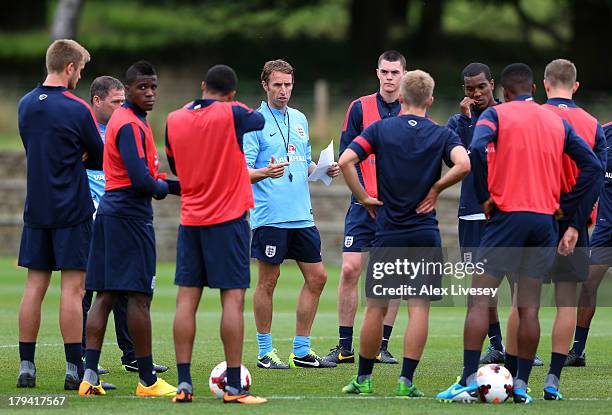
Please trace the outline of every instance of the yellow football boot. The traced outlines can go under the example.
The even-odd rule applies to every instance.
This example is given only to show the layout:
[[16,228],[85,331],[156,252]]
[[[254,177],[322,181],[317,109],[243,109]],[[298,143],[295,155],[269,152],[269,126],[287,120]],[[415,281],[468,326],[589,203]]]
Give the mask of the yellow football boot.
[[176,394],[177,388],[169,384],[164,380],[158,377],[157,381],[153,385],[146,387],[139,382],[136,389],[136,396],[150,397],[175,396]]
[[79,386],[79,396],[89,396],[102,395],[106,395],[106,393],[104,389],[102,387],[100,382],[98,385],[93,385],[90,383],[86,381],[82,381]]

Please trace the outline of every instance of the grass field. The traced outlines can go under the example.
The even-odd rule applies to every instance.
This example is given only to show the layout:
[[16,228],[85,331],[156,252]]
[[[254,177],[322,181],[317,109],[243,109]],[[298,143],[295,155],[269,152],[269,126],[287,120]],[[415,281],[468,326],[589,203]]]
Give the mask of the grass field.
[[[393,394],[400,368],[396,365],[376,366],[374,374],[375,395],[368,397],[344,396],[340,391],[357,369],[354,365],[343,365],[335,369],[272,371],[257,369],[255,363],[257,349],[250,297],[252,290],[247,295],[244,363],[250,368],[254,381],[253,392],[269,398],[269,403],[260,407],[228,407],[209,395],[207,381],[211,368],[224,359],[218,333],[219,313],[217,292],[206,292],[198,316],[198,330],[192,368],[196,400],[190,405],[173,405],[168,398],[134,398],[133,393],[137,380],[137,374],[124,372],[120,365],[120,352],[114,343],[115,337],[112,329],[108,332],[100,363],[112,372],[103,379],[118,385],[118,389],[104,397],[80,398],[75,393],[65,394],[62,388],[65,368],[63,347],[58,325],[59,276],[54,275],[45,303],[36,356],[37,368],[37,389],[21,390],[14,387],[18,370],[17,315],[26,272],[16,267],[14,258],[2,258],[0,262],[0,311],[5,317],[0,320],[0,414],[9,411],[8,397],[27,394],[68,396],[62,413],[160,413],[280,413],[284,414],[361,413],[413,413],[450,414],[497,412],[503,413],[574,414],[610,414],[612,401],[612,360],[610,356],[612,309],[602,307],[596,316],[589,339],[587,368],[566,368],[562,377],[562,391],[569,400],[562,402],[546,402],[539,400],[534,405],[520,407],[510,404],[491,406],[480,404],[441,404],[432,399],[437,392],[447,387],[461,371],[462,343],[462,329],[465,310],[460,308],[433,308],[431,315],[430,338],[414,381],[426,393],[426,398],[409,400],[395,398]],[[176,288],[172,285],[174,264],[160,264],[152,310],[154,329],[154,356],[156,361],[171,367],[163,377],[171,383],[177,384],[171,328],[174,315]],[[273,331],[275,346],[285,358],[290,352],[294,327],[294,309],[301,278],[295,265],[286,265],[276,292]],[[312,333],[314,349],[322,356],[337,342],[336,290],[339,273],[338,268],[329,268],[329,284],[324,292]],[[541,314],[543,336],[538,350],[547,363],[550,351],[550,331],[554,310],[546,307]],[[401,312],[389,348],[397,357],[401,357],[402,334],[406,323],[406,312]],[[531,383],[534,395],[539,397],[546,368],[534,368]],[[43,409],[19,408],[14,413],[40,413]],[[501,309],[502,319],[507,315],[508,309]],[[357,326],[363,313],[359,310]]]

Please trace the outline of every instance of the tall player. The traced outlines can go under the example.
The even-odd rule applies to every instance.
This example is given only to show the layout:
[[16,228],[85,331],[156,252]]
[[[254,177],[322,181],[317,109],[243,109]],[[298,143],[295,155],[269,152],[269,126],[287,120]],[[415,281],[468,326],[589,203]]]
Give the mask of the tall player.
[[[269,369],[288,369],[289,367],[318,368],[335,367],[336,363],[324,361],[311,348],[310,333],[322,291],[327,280],[327,275],[322,262],[320,236],[313,219],[307,176],[317,167],[312,161],[307,119],[301,112],[288,106],[294,83],[293,66],[282,60],[266,61],[261,74],[261,84],[267,95],[267,100],[256,110],[264,116],[265,124],[263,130],[244,135],[244,150],[254,192],[255,206],[251,211],[250,222],[253,230],[251,256],[257,259],[259,276],[253,299],[254,312],[259,350],[257,367]],[[296,315],[296,333],[288,365],[282,362],[273,346],[271,330],[273,303],[273,293],[280,274],[280,265],[286,259],[295,259],[304,277],[304,284],[299,296]],[[331,178],[339,175],[339,167],[334,163],[326,172]]]
[[[460,103],[461,112],[450,117],[447,126],[458,134],[465,146],[469,148],[477,121],[483,111],[499,103],[493,96],[495,84],[489,67],[482,63],[473,62],[466,66],[462,71],[463,87],[465,96]],[[478,202],[475,194],[473,174],[471,172],[462,182],[458,215],[459,243],[463,261],[471,262],[476,253],[475,249],[480,245],[480,241],[486,220],[482,207]],[[481,357],[480,364],[505,363],[505,352],[509,357],[508,366],[516,363],[516,352],[514,342],[508,345],[508,350],[504,349],[503,339],[496,306],[492,306],[489,311],[489,326],[488,333],[489,343],[485,355]],[[513,308],[509,317],[509,328],[516,320],[516,312]],[[534,360],[534,366],[542,366],[543,362],[536,353]],[[513,286],[510,282],[512,292]]]
[[[91,57],[86,49],[73,40],[57,40],[50,45],[46,54],[47,75],[45,81],[22,98],[19,103],[19,129],[27,157],[27,193],[24,211],[24,224],[19,254],[18,265],[28,269],[27,280],[19,312],[19,339],[20,369],[16,387],[34,387],[36,382],[35,350],[41,315],[41,305],[50,282],[52,270],[61,270],[60,328],[63,337],[66,360],[66,375],[64,389],[71,390],[77,388],[83,369],[81,354],[83,284],[91,237],[93,206],[89,192],[85,167],[98,169],[102,167],[103,145],[89,106],[69,91],[76,88],[81,72]],[[82,160],[85,152],[87,160],[84,165]]]
[[[506,103],[487,109],[477,123],[471,148],[471,156],[477,197],[490,217],[485,227],[477,257],[478,262],[483,262],[485,273],[472,279],[472,288],[497,288],[503,276],[509,274],[515,276],[518,317],[518,368],[514,385],[514,403],[530,403],[534,400],[527,394],[527,386],[540,336],[539,317],[539,303],[542,280],[550,270],[554,260],[557,241],[557,225],[554,215],[558,210],[561,188],[562,154],[567,153],[577,164],[581,171],[579,178],[569,197],[574,202],[571,208],[576,210],[577,229],[581,229],[591,212],[590,198],[599,188],[603,168],[593,152],[566,121],[536,104],[532,98],[535,88],[531,69],[526,64],[516,63],[506,67],[500,76]],[[437,395],[439,401],[475,401],[477,392],[476,375],[483,341],[488,329],[488,317],[491,297],[471,295],[464,328],[464,370],[459,381]],[[577,235],[576,229],[570,226],[563,236],[558,248],[559,254],[568,255],[575,247]],[[515,247],[514,255],[506,254],[509,247]],[[519,250],[528,246],[530,250]]]
[[[557,310],[552,332],[552,348],[550,368],[544,384],[544,400],[559,400],[564,399],[559,390],[561,372],[566,360],[576,322],[576,305],[577,283],[587,281],[589,270],[589,261],[587,249],[589,245],[587,227],[579,228],[577,219],[566,206],[570,201],[568,200],[569,192],[576,183],[579,171],[574,162],[564,155],[561,182],[561,208],[565,215],[559,222],[559,235],[563,235],[568,228],[572,227],[578,230],[577,250],[570,256],[557,258],[550,277],[555,285],[555,295]],[[602,127],[592,115],[576,105],[572,98],[579,86],[576,67],[573,63],[565,59],[555,59],[546,66],[544,76],[544,86],[548,99],[544,107],[554,112],[569,123],[594,151],[604,168],[607,157],[606,140]],[[599,192],[593,195],[591,203],[594,204]]]
[[[466,148],[470,146],[476,122],[484,110],[497,104],[493,94],[495,85],[490,69],[486,64],[475,62],[469,64],[463,69],[462,74],[464,97],[460,103],[460,112],[451,116],[448,121],[447,127],[457,133]],[[458,224],[459,244],[463,261],[471,263],[476,253],[475,250],[479,245],[486,218],[481,206],[478,202],[475,194],[473,182],[473,174],[469,173],[462,181],[458,214]],[[491,343],[481,360],[480,364],[499,363],[504,363],[504,349],[502,341],[502,335],[496,308],[490,308],[488,337]]]
[[[90,87],[90,100],[93,114],[95,118],[103,141],[105,140],[106,127],[113,112],[125,103],[125,88],[119,80],[110,76],[100,76],[93,81]],[[138,366],[134,354],[134,349],[127,325],[127,299],[126,295],[120,295],[113,307],[115,330],[118,345],[122,352],[121,363],[126,370],[132,372],[138,372]],[[87,170],[89,184],[92,200],[96,210],[104,193],[105,179],[103,170]],[[87,313],[90,308],[93,295],[93,291],[86,291],[83,301],[83,353],[86,347],[86,340],[85,327],[87,319]],[[156,372],[161,373],[167,370],[166,366],[154,364]],[[106,369],[98,368],[99,374],[109,373]],[[104,384],[105,389],[115,389],[109,384]]]
[[[612,264],[612,146],[607,146],[607,164],[603,188],[599,198],[598,204],[596,224],[590,240],[591,254],[591,262],[588,279],[582,285],[579,297],[577,316],[573,345],[567,357],[565,364],[567,366],[581,367],[586,365],[586,356],[585,349],[590,325],[595,313],[598,288],[605,274]],[[612,143],[612,123],[606,123],[603,128],[608,143]]]
[[[401,80],[401,91],[402,115],[373,123],[348,146],[339,161],[347,184],[358,201],[370,215],[376,209],[376,235],[372,245],[376,248],[432,247],[429,251],[441,249],[441,239],[434,211],[438,196],[445,189],[460,181],[470,170],[470,162],[466,151],[457,135],[443,126],[438,126],[426,117],[426,112],[433,102],[434,81],[428,73],[417,70],[407,72]],[[404,352],[403,365],[396,391],[396,396],[419,397],[424,395],[413,382],[413,377],[427,341],[430,297],[417,294],[408,298],[409,323],[404,336]],[[371,377],[376,356],[380,346],[383,322],[387,309],[387,302],[368,298],[360,336],[359,361],[358,374],[342,389],[345,393],[368,394],[373,392]],[[370,196],[359,181],[355,163],[366,159],[371,154],[376,155],[379,199]],[[426,275],[430,285],[439,286],[441,276]],[[441,177],[442,161],[452,167]]]
[[210,69],[201,85],[203,95],[187,106],[169,114],[167,122],[166,150],[170,166],[181,182],[181,222],[178,235],[176,273],[175,282],[178,286],[176,315],[174,322],[174,336],[178,375],[178,390],[173,402],[191,402],[193,393],[190,366],[196,329],[196,314],[204,286],[219,289],[222,308],[221,333],[227,365],[227,384],[224,397],[225,403],[254,404],[266,403],[265,399],[251,395],[241,387],[241,366],[244,330],[243,316],[245,292],[250,284],[249,253],[249,226],[246,218],[247,210],[253,206],[253,195],[248,171],[245,164],[242,148],[244,133],[263,129],[264,117],[241,104],[232,101],[236,93],[238,79],[234,70],[225,65],[216,65]]
[[86,370],[79,388],[79,396],[104,394],[97,372],[108,316],[118,296],[124,294],[128,296],[127,319],[129,333],[133,340],[140,379],[136,388],[136,396],[170,396],[176,394],[176,389],[157,376],[153,365],[151,336],[150,305],[155,285],[156,257],[151,198],[164,199],[168,193],[179,194],[178,182],[165,179],[165,174],[158,173],[159,162],[152,131],[145,115],[153,109],[157,93],[157,76],[154,67],[149,62],[139,61],[128,68],[126,75],[126,85],[127,99],[124,105],[113,113],[106,130],[104,169],[106,180],[105,193],[101,200],[94,225],[92,244],[88,260],[86,289],[98,292],[88,317],[87,328]]
[[[371,245],[375,235],[375,223],[364,207],[360,205],[354,195],[351,195],[350,205],[345,218],[344,241],[341,272],[338,293],[339,342],[324,359],[336,363],[353,363],[355,359],[353,348],[353,327],[358,301],[358,283],[363,267],[366,255],[363,250]],[[378,120],[397,116],[400,111],[400,81],[406,70],[406,61],[403,55],[390,49],[379,56],[376,72],[380,85],[377,93],[361,97],[351,103],[347,112],[340,140],[340,155],[369,125]],[[383,337],[377,360],[382,363],[396,364],[397,361],[387,349],[399,305],[396,301],[389,305],[384,321]],[[377,197],[376,163],[374,155],[370,155],[367,159],[357,165],[358,176],[361,183],[372,197]]]

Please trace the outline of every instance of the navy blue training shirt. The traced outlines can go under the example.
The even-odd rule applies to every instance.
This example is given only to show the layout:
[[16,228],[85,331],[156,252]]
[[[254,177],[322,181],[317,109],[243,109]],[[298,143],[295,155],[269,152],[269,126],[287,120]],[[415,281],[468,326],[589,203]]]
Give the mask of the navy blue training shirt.
[[[470,147],[476,123],[482,112],[471,107],[471,119],[460,112],[451,116],[447,123],[447,127],[457,134],[466,148]],[[471,171],[462,181],[461,186],[460,199],[458,211],[458,216],[466,216],[480,213],[484,213],[481,204],[479,203],[474,190],[474,177]]]
[[[596,223],[597,226],[612,227],[612,145],[606,146],[607,152],[607,164],[605,174],[604,183],[599,198]],[[607,143],[612,143],[612,123],[609,123],[603,126],[603,130],[605,134]]]
[[369,154],[376,154],[377,170],[378,197],[384,204],[378,208],[376,217],[377,229],[376,235],[381,236],[404,231],[427,230],[437,230],[437,222],[434,211],[424,214],[416,214],[416,207],[426,196],[435,182],[441,178],[442,161],[451,166],[450,154],[453,147],[462,146],[461,140],[455,133],[447,128],[436,124],[427,118],[411,115],[399,116],[375,122],[350,144],[348,148],[356,152],[360,160],[364,160]]
[[[101,170],[104,150],[103,143],[92,113],[87,103],[73,94],[65,87],[38,86],[23,97],[19,101],[18,120],[20,135],[25,149],[27,160],[27,193],[24,211],[24,222],[26,226],[37,228],[57,228],[74,226],[91,218],[94,211],[94,207],[90,194],[86,168]],[[82,159],[84,152],[88,152],[88,160],[84,163]]]

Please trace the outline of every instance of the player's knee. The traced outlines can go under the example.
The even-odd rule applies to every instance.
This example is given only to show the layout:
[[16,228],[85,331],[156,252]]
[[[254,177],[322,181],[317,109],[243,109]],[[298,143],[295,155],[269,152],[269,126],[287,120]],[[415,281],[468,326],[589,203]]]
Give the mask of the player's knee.
[[538,321],[539,311],[539,307],[535,306],[526,306],[522,307],[518,306],[518,311],[519,319],[522,321]]
[[312,290],[321,292],[323,289],[327,281],[327,273],[323,270],[312,274],[307,278],[306,283]]
[[261,274],[257,284],[257,291],[262,292],[268,295],[272,295],[274,291],[277,284],[278,279],[278,275],[268,275],[262,278]]
[[358,280],[359,280],[361,268],[358,263],[353,262],[349,261],[344,261],[342,265],[341,274],[341,278],[343,283],[352,284],[357,284]]

